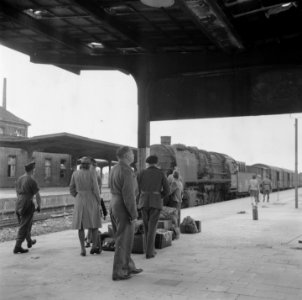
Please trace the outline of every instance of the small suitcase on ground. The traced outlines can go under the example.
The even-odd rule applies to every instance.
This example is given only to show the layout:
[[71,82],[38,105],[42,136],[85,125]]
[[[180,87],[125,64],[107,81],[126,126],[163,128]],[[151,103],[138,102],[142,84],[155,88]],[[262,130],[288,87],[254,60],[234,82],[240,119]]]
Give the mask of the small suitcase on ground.
[[145,238],[144,234],[135,234],[134,237],[133,245],[132,249],[132,253],[140,254],[144,254],[146,251]]
[[170,231],[163,229],[157,229],[156,233],[155,244],[155,248],[160,249],[167,247],[172,245],[172,231]]
[[201,221],[199,220],[195,220],[195,223],[199,233],[200,231],[201,233]]

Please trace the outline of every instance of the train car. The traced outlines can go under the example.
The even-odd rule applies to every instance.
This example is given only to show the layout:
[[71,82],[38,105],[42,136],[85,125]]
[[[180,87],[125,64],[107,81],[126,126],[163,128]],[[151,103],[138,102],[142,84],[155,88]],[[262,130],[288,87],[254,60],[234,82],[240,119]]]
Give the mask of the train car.
[[234,174],[232,176],[231,191],[231,196],[232,198],[241,197],[245,196],[249,194],[249,182],[252,177],[255,173],[247,170],[248,166],[243,162],[241,162],[237,161],[237,167],[238,171]]
[[180,172],[184,186],[184,192],[183,205],[184,207],[207,204],[227,200],[229,196],[231,188],[231,178],[237,171],[237,164],[235,160],[227,155],[215,152],[210,152],[193,147],[188,147],[182,144],[167,145],[158,144],[150,146],[151,155],[157,155],[159,159],[158,163],[162,170],[168,175],[170,174],[176,169]]
[[[158,164],[167,176],[175,170],[179,171],[184,186],[183,207],[188,207],[218,202],[242,196],[248,195],[249,181],[253,175],[257,176],[260,184],[266,175],[272,180],[272,189],[275,191],[294,187],[294,173],[289,170],[258,163],[248,167],[244,162],[240,162],[227,155],[220,153],[201,150],[195,147],[189,147],[182,144],[167,145],[163,144],[150,145],[150,154],[158,156]],[[302,182],[302,173],[299,177],[300,186]]]
[[267,176],[271,179],[272,183],[272,187],[273,191],[280,190],[288,189],[294,187],[294,172],[290,170],[267,165],[258,163],[259,164],[254,164],[248,167],[249,171],[261,176],[262,181],[264,177]]

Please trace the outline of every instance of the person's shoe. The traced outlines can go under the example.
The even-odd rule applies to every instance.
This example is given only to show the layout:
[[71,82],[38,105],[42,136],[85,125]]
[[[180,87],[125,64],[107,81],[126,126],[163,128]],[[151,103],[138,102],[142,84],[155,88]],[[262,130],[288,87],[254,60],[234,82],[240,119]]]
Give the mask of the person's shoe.
[[146,259],[150,259],[155,257],[155,255],[146,255]]
[[132,277],[131,276],[129,273],[128,275],[120,276],[112,276],[112,279],[113,281],[126,280]]
[[88,242],[87,241],[85,247],[88,248],[90,247],[90,243]]
[[132,270],[128,273],[131,274],[138,274],[144,271],[142,270],[144,269],[138,268]]
[[35,239],[31,239],[33,240],[27,242],[27,247],[30,248],[34,245],[36,244],[36,240]]
[[20,253],[23,254],[21,253],[26,253],[30,250],[26,249],[21,248],[23,247],[18,247],[16,246],[13,251],[14,254]]
[[85,249],[81,251],[80,255],[82,256],[86,256],[86,250]]
[[90,254],[101,254],[101,249],[99,248],[93,248],[90,250]]

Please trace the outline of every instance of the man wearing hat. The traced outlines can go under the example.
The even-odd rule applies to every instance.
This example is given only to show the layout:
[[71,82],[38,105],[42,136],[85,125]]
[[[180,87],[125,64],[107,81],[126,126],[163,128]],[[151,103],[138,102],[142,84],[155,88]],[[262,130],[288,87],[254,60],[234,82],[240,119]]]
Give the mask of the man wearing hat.
[[157,167],[158,157],[153,154],[146,159],[146,163],[149,165],[147,169],[141,171],[138,177],[138,183],[140,196],[139,197],[139,201],[138,208],[141,209],[145,232],[146,244],[146,259],[152,258],[156,255],[154,248],[157,224],[163,204],[162,196],[165,197],[169,195],[169,184],[167,179],[165,175],[162,170]]
[[18,219],[19,223],[19,227],[17,235],[15,249],[14,247],[13,253],[24,253],[28,252],[28,249],[23,249],[22,244],[25,239],[27,240],[27,247],[30,248],[36,243],[37,240],[31,239],[31,231],[33,218],[35,209],[35,205],[33,201],[34,196],[36,196],[37,207],[36,211],[40,212],[41,198],[39,192],[39,188],[37,183],[32,177],[34,170],[35,166],[35,162],[33,161],[25,165],[25,169],[26,173],[17,179],[16,186],[17,199],[16,204],[16,212]]

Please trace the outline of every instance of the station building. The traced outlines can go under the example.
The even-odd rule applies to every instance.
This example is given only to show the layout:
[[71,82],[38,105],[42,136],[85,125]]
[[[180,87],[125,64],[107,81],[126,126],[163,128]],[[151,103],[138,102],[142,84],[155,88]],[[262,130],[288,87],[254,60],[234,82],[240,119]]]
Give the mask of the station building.
[[[37,152],[29,153],[22,149],[4,147],[0,147],[0,188],[11,188],[15,187],[16,179],[25,172],[24,165],[31,160],[35,160],[36,164],[36,167],[34,176],[40,187],[45,187],[68,186],[69,184],[72,172],[71,161],[71,156],[68,154],[61,154]],[[6,105],[4,102],[3,105],[0,109],[0,138],[2,137],[14,139],[28,139],[28,129],[29,123],[14,115],[6,109]]]

